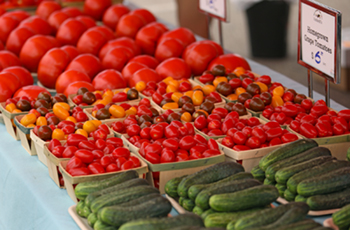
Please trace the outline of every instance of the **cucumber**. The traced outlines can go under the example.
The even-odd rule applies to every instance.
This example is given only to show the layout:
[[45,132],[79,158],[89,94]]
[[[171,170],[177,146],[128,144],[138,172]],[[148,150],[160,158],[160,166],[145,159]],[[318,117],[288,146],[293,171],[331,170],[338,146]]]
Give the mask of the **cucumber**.
[[224,183],[229,181],[233,181],[245,179],[253,178],[252,174],[247,172],[240,172],[236,174],[234,174],[232,175],[216,182],[208,184],[199,184],[193,185],[189,188],[188,193],[189,198],[193,200],[195,200],[196,196],[203,190],[210,187],[214,186],[218,184]]
[[89,207],[90,207],[91,203],[97,198],[103,195],[120,190],[126,188],[134,187],[144,185],[149,185],[149,184],[146,180],[139,178],[135,178],[110,187],[94,192],[89,194],[85,199],[85,205]]
[[87,219],[89,226],[93,227],[96,222],[98,219],[96,214],[95,213],[91,213],[88,217]]
[[275,175],[275,179],[277,182],[278,183],[282,184],[286,184],[287,180],[292,176],[299,172],[306,170],[307,170],[313,167],[332,160],[332,157],[330,156],[322,156],[303,162],[304,163],[300,163],[284,168],[283,168],[277,171]]
[[81,213],[82,217],[87,218],[91,213],[91,212],[90,208],[85,205],[83,208]]
[[278,148],[269,153],[262,158],[259,163],[259,167],[264,171],[266,171],[267,167],[273,164],[274,163],[287,158],[292,157],[311,148],[316,147],[318,146],[317,142],[311,139],[300,139],[295,141]]
[[192,211],[193,213],[199,215],[200,216],[204,211],[204,210],[197,206],[195,206]]
[[293,193],[287,189],[286,189],[284,193],[284,198],[288,201],[294,201],[296,196],[297,195]]
[[110,225],[118,227],[127,222],[130,221],[142,218],[157,217],[166,217],[170,212],[172,208],[171,203],[165,198],[159,195],[159,197],[145,202],[141,204],[133,206],[125,207],[122,205],[111,206],[100,209],[98,213],[98,218],[103,222]]
[[265,178],[265,172],[261,169],[260,168],[258,164],[257,166],[253,167],[251,171],[251,173],[255,179],[260,180],[258,181],[263,182]]
[[218,213],[216,211],[212,209],[207,209],[209,210],[206,210],[200,215],[203,220],[205,220],[206,217],[211,214],[216,213]]
[[97,220],[94,225],[94,227],[93,225],[94,230],[118,230],[118,228],[113,226],[108,225],[99,220]]
[[98,191],[114,185],[119,184],[128,180],[134,179],[139,177],[138,173],[134,170],[129,170],[116,175],[107,179],[94,181],[84,182],[78,184],[75,188],[75,193],[76,197],[80,200],[84,200],[90,193]]
[[309,196],[326,194],[339,191],[346,188],[350,186],[350,167],[345,167],[347,168],[342,168],[321,176],[304,180],[298,184],[297,189],[298,194],[302,195],[303,196]]
[[308,230],[316,228],[321,226],[322,225],[318,223],[311,219],[308,219],[301,221],[291,224],[279,227],[274,229],[275,230]]
[[326,227],[320,226],[321,227],[312,228],[312,230],[333,230],[333,228]]
[[267,178],[265,178],[263,184],[266,185],[275,185],[276,183],[275,182],[270,180]]
[[171,197],[175,198],[179,197],[177,190],[178,186],[182,179],[186,177],[188,175],[185,175],[181,177],[177,177],[170,180],[166,183],[164,189],[165,189],[165,193]]
[[163,197],[160,194],[156,193],[150,193],[152,194],[145,195],[140,197],[127,202],[124,202],[119,205],[122,205],[124,207],[129,207],[141,204],[147,201],[160,197]]
[[308,150],[294,156],[277,162],[273,164],[268,167],[267,168],[265,173],[267,178],[272,181],[275,181],[275,173],[281,169],[294,165],[310,160],[317,157],[326,156],[331,156],[331,154],[330,150],[324,147],[315,147]]
[[180,197],[178,201],[179,205],[182,206],[183,204],[183,200],[187,198],[181,197]]
[[278,189],[279,193],[279,196],[283,198],[284,198],[284,193],[287,188],[286,185],[281,184],[277,184],[274,186]]
[[204,225],[203,221],[198,215],[190,213],[185,213],[187,214],[183,214],[172,217],[158,218],[138,219],[140,220],[131,221],[127,223],[122,225],[119,229],[120,230],[167,230],[178,227],[195,226],[204,227]]
[[311,210],[320,210],[335,209],[343,207],[345,205],[350,204],[350,188],[347,188],[347,189],[337,192],[323,195],[319,195],[311,196],[307,199],[306,203],[309,205]]
[[183,199],[182,206],[185,210],[192,212],[192,211],[195,206],[194,200],[193,202],[191,199],[184,198],[186,199]]
[[293,207],[288,210],[276,221],[270,224],[263,226],[252,228],[248,228],[251,230],[267,230],[274,229],[278,227],[294,223],[302,220],[305,219],[309,209],[307,205],[304,202],[305,206],[306,207]]
[[278,190],[274,186],[270,185],[261,185],[253,187],[243,190],[232,193],[220,194],[211,196],[209,200],[209,204],[211,208],[217,211],[226,212],[231,212],[244,210],[263,206],[267,205],[273,202],[277,199],[279,195]]
[[287,182],[287,186],[290,191],[294,193],[297,193],[297,185],[303,180],[319,176],[338,169],[346,167],[350,167],[350,162],[346,161],[334,160],[330,161],[328,161],[318,166],[316,166],[308,170],[305,170],[296,174],[289,178]]
[[85,205],[85,202],[82,200],[78,202],[76,206],[76,211],[79,216],[82,216],[82,211]]
[[203,190],[198,194],[195,200],[196,205],[204,210],[206,210],[210,208],[209,203],[210,197],[216,194],[232,193],[246,189],[252,187],[261,185],[261,184],[258,180],[252,179],[247,179],[245,180],[231,181],[216,185]]
[[332,214],[332,218],[335,225],[336,225],[341,229],[348,229],[350,226],[350,204],[349,204],[345,206],[338,211]]
[[205,228],[197,226],[183,226],[181,227],[172,228],[169,230],[226,230],[223,228]]
[[104,207],[109,206],[115,205],[129,201],[152,193],[156,193],[159,194],[159,190],[151,186],[146,185],[144,186],[140,186],[123,189],[118,191],[101,196],[95,199],[91,204],[91,211],[95,213],[100,209]]
[[199,184],[207,184],[215,182],[223,179],[239,172],[244,172],[244,170],[243,166],[235,162],[222,162],[209,167],[199,171],[186,177],[182,180],[178,186],[178,194],[182,197],[188,198],[188,190],[192,185]]
[[294,200],[296,201],[294,202],[305,202],[306,204],[307,197],[302,196],[300,195],[296,195]]
[[[294,208],[298,208],[301,215],[305,216],[306,214],[309,210],[308,206],[304,203],[298,202],[292,202],[287,204],[276,207],[271,209],[267,209],[255,212],[249,215],[247,215],[241,218],[235,223],[234,228],[230,222],[226,229],[233,229],[238,230],[252,228],[259,227],[271,224],[275,222],[279,219],[287,212],[291,209]],[[280,222],[286,221],[287,217],[286,217]],[[297,218],[293,214],[293,218]],[[289,213],[289,218],[291,218],[290,215]],[[274,229],[276,228],[272,228],[270,229]]]
[[259,211],[266,208],[254,208],[256,209],[251,209],[243,211],[237,212],[229,212],[225,213],[225,212],[209,214],[204,220],[204,223],[206,227],[218,227],[227,228],[225,227],[229,224],[228,223],[239,220],[242,217],[257,211]]

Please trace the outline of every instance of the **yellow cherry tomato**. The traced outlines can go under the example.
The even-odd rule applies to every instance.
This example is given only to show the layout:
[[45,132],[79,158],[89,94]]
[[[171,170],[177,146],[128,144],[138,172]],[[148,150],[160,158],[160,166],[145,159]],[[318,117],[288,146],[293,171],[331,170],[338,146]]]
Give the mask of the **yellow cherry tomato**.
[[178,108],[178,104],[174,102],[169,102],[171,103],[167,103],[163,105],[162,109],[166,110],[171,109],[177,109]]
[[83,129],[78,129],[74,132],[77,134],[84,135],[82,136],[88,137],[88,133]]
[[134,115],[138,114],[137,113],[136,111],[130,108],[131,109],[126,110],[125,112],[125,116]]
[[61,105],[65,110],[69,111],[70,109],[70,105],[68,103],[62,102],[57,102],[59,103],[55,103]]
[[53,108],[53,112],[57,118],[58,117],[60,120],[64,120],[71,115],[69,113],[65,108],[64,106],[59,103],[55,103],[57,104],[54,104]]
[[192,97],[192,101],[194,106],[198,106],[202,104],[204,99],[204,96],[202,91],[198,90],[197,90],[195,91],[194,92]]
[[183,94],[179,92],[175,92],[171,95],[171,99],[175,102],[177,103],[179,100],[183,95]]
[[275,96],[279,96],[282,97],[284,93],[284,88],[281,86],[277,86],[279,87],[274,88],[272,93],[274,97]]
[[272,97],[271,106],[275,108],[276,107],[285,105],[284,104],[284,102],[281,96],[275,95],[273,96]]
[[192,122],[192,115],[188,112],[186,112],[181,115],[181,120],[185,122]]
[[110,114],[113,116],[117,118],[121,118],[125,117],[125,112],[124,108],[118,105],[112,105],[109,109]]
[[204,93],[206,96],[210,94],[210,93],[215,91],[215,87],[212,85],[206,85],[202,87],[202,89]]
[[103,123],[99,120],[91,120],[91,121],[95,126],[97,128]]
[[53,130],[52,135],[52,139],[63,140],[65,140],[65,134],[63,130],[57,128]]
[[193,87],[192,90],[195,91],[196,89],[200,89],[201,91],[202,87],[203,86],[197,85]]
[[34,124],[36,122],[36,118],[37,119],[35,114],[31,113],[29,114],[28,114],[22,117],[20,121],[20,123],[24,126],[28,126],[30,124]]
[[73,116],[70,116],[65,119],[68,121],[72,121],[73,123],[77,123],[76,117],[75,119]]
[[135,86],[136,90],[140,92],[142,92],[146,87],[146,83],[142,81],[138,82],[137,82]]
[[12,114],[13,110],[17,109],[15,104],[13,103],[9,103],[11,104],[6,105],[5,109],[10,112],[11,112]]
[[13,113],[21,113],[22,111],[18,109],[16,109],[11,112]]
[[102,99],[107,102],[107,104],[112,102],[112,100],[113,96],[109,94],[105,94],[107,95],[104,95]]
[[41,116],[37,118],[36,123],[37,126],[42,126],[47,125],[47,121],[45,117],[43,116]]
[[92,121],[91,119],[90,121],[88,121],[84,122],[83,126],[83,130],[84,130],[88,133],[92,132],[96,130],[97,130],[97,128]]

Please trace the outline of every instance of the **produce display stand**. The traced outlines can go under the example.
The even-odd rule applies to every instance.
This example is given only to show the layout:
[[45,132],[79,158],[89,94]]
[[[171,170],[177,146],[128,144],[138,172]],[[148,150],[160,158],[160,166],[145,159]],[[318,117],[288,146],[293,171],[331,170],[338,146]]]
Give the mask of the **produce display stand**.
[[[78,183],[91,181],[100,180],[106,179],[117,174],[124,172],[126,171],[122,171],[114,172],[100,174],[96,175],[76,176],[74,177],[69,174],[65,169],[68,162],[68,160],[59,162],[59,170],[61,171],[64,181],[67,192],[70,198],[77,204],[78,200],[75,195],[74,189],[74,185],[78,184]],[[131,169],[137,171],[139,174],[140,178],[142,178],[144,174],[148,172],[147,164],[143,161],[140,157],[133,153],[131,153],[131,156],[135,156],[135,157],[139,158],[141,165],[140,167]]]
[[37,154],[34,147],[33,149],[32,146],[34,146],[34,142],[31,139],[29,135],[30,135],[30,130],[34,129],[32,128],[28,128],[24,126],[20,123],[20,121],[24,115],[19,115],[21,116],[16,116],[14,119],[14,123],[16,126],[16,132],[21,142],[22,147],[32,156],[37,155]]
[[86,218],[83,218],[78,215],[76,211],[76,205],[72,205],[74,206],[69,207],[68,212],[69,214],[73,219],[79,227],[82,230],[93,230],[93,228],[91,226],[90,227]]
[[173,207],[179,214],[184,214],[189,212],[183,208],[178,202],[178,199],[173,198],[166,194],[165,197],[166,195],[166,197],[169,201]]
[[2,103],[0,103],[0,110],[2,113],[3,120],[6,127],[7,132],[16,140],[19,140],[19,138],[16,132],[16,128],[12,122],[15,116],[18,116],[27,114],[28,112],[15,113],[11,113],[5,109],[5,107],[6,103],[4,102]]
[[332,218],[330,218],[326,219],[323,223],[324,227],[329,227],[333,229],[334,230],[339,230],[338,226],[335,225]]

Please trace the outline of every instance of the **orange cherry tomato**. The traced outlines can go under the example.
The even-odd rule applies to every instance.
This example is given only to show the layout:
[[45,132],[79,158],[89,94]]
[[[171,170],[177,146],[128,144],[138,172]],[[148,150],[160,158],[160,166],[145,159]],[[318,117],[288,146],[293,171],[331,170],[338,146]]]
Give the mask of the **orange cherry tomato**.
[[204,93],[206,96],[210,94],[210,93],[215,91],[215,87],[212,85],[206,85],[202,87],[202,89]]
[[88,137],[88,133],[83,129],[77,129],[75,133],[77,134],[84,135],[82,136]]
[[141,81],[137,83],[136,83],[135,87],[137,91],[142,92],[146,87],[146,83],[142,81]]
[[171,95],[171,99],[175,102],[177,103],[179,100],[183,95],[183,94],[179,92],[175,92]]
[[189,97],[192,98],[194,91],[190,90],[192,91],[188,91],[184,93],[184,95]]
[[56,129],[53,130],[52,135],[52,139],[63,140],[65,140],[65,134],[63,130],[61,129],[56,128]]
[[238,96],[243,93],[247,91],[242,87],[238,87],[237,89],[236,87],[235,94]]
[[14,109],[15,110],[16,109],[16,105],[13,103],[9,103],[11,104],[6,105],[5,109],[10,112],[12,113]]
[[255,82],[253,83],[257,84],[260,88],[261,93],[269,91],[268,90],[268,86],[265,84],[261,82]]
[[234,69],[233,73],[239,77],[240,76],[246,72],[246,70],[242,67],[238,67]]
[[215,87],[216,88],[220,82],[228,82],[228,79],[225,77],[216,77],[213,82],[213,84]]
[[188,112],[186,112],[181,115],[181,120],[185,122],[192,122],[192,115]]
[[193,105],[198,106],[202,104],[204,99],[204,96],[202,91],[198,90],[196,92],[195,90],[192,96]]
[[92,121],[87,121],[85,122],[84,122],[83,126],[83,130],[84,130],[88,133],[92,132],[96,130],[97,130],[97,128]]
[[68,111],[69,110],[66,110],[64,106],[59,103],[55,103],[57,104],[54,104],[53,108],[53,112],[55,115],[56,116],[61,120],[66,120],[70,115]]
[[273,95],[274,96],[278,96],[282,97],[284,93],[284,88],[281,86],[276,87],[275,90],[274,88],[272,93]]
[[47,125],[47,121],[45,117],[43,116],[41,116],[37,118],[36,123],[37,126],[42,126]]
[[275,108],[276,107],[285,105],[284,104],[284,102],[281,96],[275,95],[273,96],[272,97],[271,106]]
[[125,112],[124,108],[118,105],[112,105],[109,109],[110,114],[113,116],[117,118],[121,118],[125,117]]
[[175,102],[169,102],[171,103],[167,103],[163,105],[162,109],[166,110],[171,109],[169,110],[173,109],[177,109],[178,108],[178,104]]
[[77,123],[76,117],[75,119],[73,116],[70,116],[65,119],[68,121],[72,121],[73,123]]
[[227,99],[231,101],[236,101],[238,98],[237,94],[231,94],[227,96]]
[[91,120],[93,124],[94,124],[96,128],[97,128],[103,123],[99,120]]
[[166,88],[166,92],[168,93],[173,92],[177,92],[177,88],[176,87],[172,85],[168,85]]
[[30,124],[34,124],[36,120],[37,119],[35,114],[31,113],[32,114],[28,114],[22,117],[22,120],[21,118],[20,123],[24,126],[28,126]]

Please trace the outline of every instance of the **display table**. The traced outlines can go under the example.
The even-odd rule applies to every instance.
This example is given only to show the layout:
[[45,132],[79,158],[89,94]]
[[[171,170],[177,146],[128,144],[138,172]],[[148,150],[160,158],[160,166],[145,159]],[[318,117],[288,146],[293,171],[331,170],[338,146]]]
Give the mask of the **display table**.
[[[49,176],[48,169],[38,160],[37,156],[30,156],[24,149],[19,141],[16,141],[7,133],[4,125],[0,125],[0,224],[0,229],[37,229],[48,229],[52,230],[59,229],[66,229],[73,230],[79,228],[70,216],[67,209],[74,204],[64,189],[59,189]],[[287,87],[295,89],[297,92],[307,94],[307,88],[296,82],[276,72],[253,61],[249,61],[253,71],[259,74],[270,75],[274,81],[281,82]],[[331,100],[331,108],[339,111],[345,108]],[[316,218],[317,221],[321,223],[330,216]],[[325,99],[322,95],[315,93],[314,99]],[[176,215],[174,211],[171,214]]]

